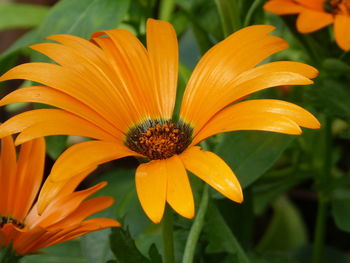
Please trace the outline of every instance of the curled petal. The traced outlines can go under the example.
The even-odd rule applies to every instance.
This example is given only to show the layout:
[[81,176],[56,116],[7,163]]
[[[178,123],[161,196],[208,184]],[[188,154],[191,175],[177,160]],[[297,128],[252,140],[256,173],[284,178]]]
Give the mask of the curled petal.
[[190,171],[197,176],[210,185],[222,194],[232,200],[241,203],[243,200],[243,195],[242,190],[240,184],[238,180],[229,166],[219,157],[215,154],[211,152],[207,151],[203,151],[198,147],[191,147],[181,154],[179,156],[184,164],[185,168]]

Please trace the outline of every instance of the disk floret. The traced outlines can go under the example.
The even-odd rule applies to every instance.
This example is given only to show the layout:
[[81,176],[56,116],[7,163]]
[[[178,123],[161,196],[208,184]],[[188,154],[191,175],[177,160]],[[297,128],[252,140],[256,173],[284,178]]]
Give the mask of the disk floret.
[[134,127],[127,133],[126,145],[132,150],[146,156],[151,160],[166,159],[171,157],[176,154],[180,154],[188,147],[192,140],[192,128],[187,124],[181,121],[163,120],[148,120]]
[[324,3],[324,10],[329,13],[336,14],[342,13],[346,14],[350,14],[350,0],[325,0]]
[[15,226],[20,229],[23,229],[25,226],[25,224],[15,219],[10,217],[0,216],[0,228],[4,226],[6,224],[11,224]]

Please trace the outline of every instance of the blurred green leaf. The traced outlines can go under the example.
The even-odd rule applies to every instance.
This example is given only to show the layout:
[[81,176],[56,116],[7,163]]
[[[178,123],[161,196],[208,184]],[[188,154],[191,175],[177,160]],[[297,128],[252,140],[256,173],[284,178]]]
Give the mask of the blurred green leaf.
[[295,137],[281,134],[255,131],[244,131],[242,132],[234,132],[229,134],[223,135],[217,149],[216,153],[228,163],[236,174],[242,186],[245,187],[251,184],[267,171],[278,159]]
[[343,61],[335,58],[328,58],[324,60],[322,65],[325,71],[339,73],[345,74],[349,74],[350,72],[350,66]]
[[152,244],[149,250],[149,254],[150,260],[152,263],[163,263],[162,258],[155,244]]
[[[312,173],[309,171],[296,171],[294,167],[281,171],[281,175],[273,175],[272,173],[267,173],[265,181],[262,177],[261,181],[257,181],[254,185],[253,192],[254,190],[254,210],[255,214],[259,214],[263,213],[268,206],[276,199],[291,188],[307,178],[311,177]],[[275,171],[276,174],[279,172]]]
[[18,263],[23,256],[16,255],[16,254],[11,247],[12,246],[5,246],[7,247],[0,246],[0,262],[7,263]]
[[238,1],[233,0],[215,0],[221,21],[221,23],[224,35],[226,37],[237,30],[241,27],[240,14],[240,10],[238,7]]
[[41,254],[27,256],[22,259],[21,263],[56,263],[60,262],[69,263],[87,263],[82,256],[79,243],[79,240],[73,240],[59,244],[43,249],[44,252]]
[[349,80],[344,78],[344,79],[339,78],[335,79],[331,78],[326,78],[316,83],[317,88],[309,90],[309,95],[311,96],[312,102],[330,116],[344,118],[342,119],[350,120],[350,90],[348,84]]
[[275,252],[270,252],[259,255],[254,255],[251,259],[251,263],[299,263],[298,261],[292,258],[292,256],[287,253]]
[[[182,65],[190,70],[192,70],[196,65],[198,61],[200,56],[199,53],[199,48],[192,30],[187,30],[181,37],[179,41],[179,53],[181,65]],[[182,79],[184,76],[181,71],[182,71],[181,66],[179,72],[180,76],[180,81],[184,81],[186,81],[185,85],[186,84],[188,79],[187,80],[183,79],[183,80]]]
[[49,155],[52,159],[56,160],[62,152],[66,149],[67,145],[67,136],[63,136],[59,135],[61,136],[49,136],[45,137],[46,141],[46,150]]
[[350,219],[349,221],[350,215],[350,198],[348,197],[349,198],[335,199],[332,202],[332,214],[334,221],[339,229],[340,229],[349,233],[350,233]]
[[274,214],[270,224],[259,244],[257,249],[260,251],[280,251],[292,249],[307,244],[307,235],[306,228],[298,210],[292,204],[288,199],[284,198],[280,198],[275,202],[273,206],[274,210]]
[[33,27],[39,25],[46,15],[47,15],[49,8],[45,6],[39,5],[35,5],[16,3],[0,3],[0,31],[3,30],[18,28],[28,28]]
[[206,216],[206,224],[203,230],[204,230],[208,244],[206,248],[206,253],[214,253],[227,252],[231,254],[236,255],[238,261],[234,262],[243,263],[248,263],[249,261],[245,253],[242,249],[236,238],[230,229],[227,225],[224,219],[217,208],[213,202],[210,202],[208,208]]
[[[327,246],[326,245],[323,259],[323,263],[349,263],[350,261],[349,256],[345,253],[337,249]],[[312,262],[312,245],[305,245],[293,251],[292,256],[296,259],[298,263],[308,263]]]
[[50,11],[47,16],[38,29],[30,32],[20,39],[2,55],[5,56],[21,48],[28,46],[37,42],[42,42],[46,36],[57,34],[71,34],[86,38],[88,38],[94,31],[111,29],[115,28],[123,19],[129,10],[130,0],[102,0],[87,0],[83,1],[79,0],[62,0],[57,3]]
[[150,261],[144,256],[142,254],[137,248],[133,239],[132,239],[130,234],[128,230],[125,230],[121,228],[114,228],[111,235],[110,236],[110,240],[111,248],[116,258],[119,263],[150,263]]
[[[97,231],[86,235],[81,238],[81,246],[82,252],[87,262],[92,263],[102,263],[109,259],[114,258],[112,253],[110,250],[109,241],[109,237],[111,230],[109,229],[105,229],[103,230]],[[104,214],[103,218],[104,217],[112,217]],[[99,212],[100,217],[103,216]]]

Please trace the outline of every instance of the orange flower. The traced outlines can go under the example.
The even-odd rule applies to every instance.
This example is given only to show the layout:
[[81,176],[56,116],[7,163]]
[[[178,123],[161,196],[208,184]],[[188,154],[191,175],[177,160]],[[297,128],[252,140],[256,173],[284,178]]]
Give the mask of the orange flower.
[[340,48],[346,51],[350,50],[350,0],[270,0],[264,5],[264,9],[275,14],[281,15],[298,14],[297,23],[297,28],[300,33],[311,33],[331,24],[334,23],[334,33],[336,42]]
[[166,202],[183,217],[194,217],[194,200],[186,170],[191,172],[233,201],[242,202],[243,198],[240,184],[229,166],[218,156],[195,145],[209,137],[219,133],[238,130],[261,130],[292,134],[301,134],[300,126],[319,129],[319,122],[312,114],[293,104],[277,100],[251,100],[233,104],[232,103],[254,92],[274,86],[287,85],[305,85],[313,83],[310,79],[317,75],[317,70],[305,64],[288,61],[257,65],[272,54],[288,47],[287,43],[278,37],[267,35],[275,28],[263,25],[248,27],[233,34],[209,50],[200,61],[189,80],[182,102],[179,118],[173,116],[176,95],[178,72],[178,46],[175,32],[172,26],[166,22],[149,19],[147,25],[147,50],[134,35],[123,29],[95,32],[90,41],[69,35],[56,35],[48,38],[61,44],[48,43],[31,46],[56,61],[59,65],[44,63],[30,63],[17,66],[3,75],[0,80],[19,79],[29,79],[46,85],[18,89],[0,101],[1,105],[23,101],[45,103],[61,109],[39,109],[20,114],[5,122],[0,128],[0,136],[21,132],[15,141],[19,144],[36,137],[57,134],[67,134],[84,136],[97,139],[73,145],[61,155],[54,166],[49,181],[39,199],[39,210],[43,209],[50,198],[60,188],[52,183],[64,181],[82,171],[108,161],[128,156],[144,157],[149,162],[140,164],[136,171],[136,186],[138,197],[145,212],[153,222],[161,222]]
[[83,201],[107,184],[104,182],[85,190],[73,192],[79,183],[88,175],[91,170],[84,171],[64,183],[64,188],[58,193],[54,195],[40,215],[37,213],[37,203],[32,205],[40,189],[43,176],[44,163],[45,159],[45,146],[44,139],[40,138],[24,143],[21,148],[18,159],[16,157],[16,152],[12,136],[3,137],[1,144],[0,174],[0,250],[10,246],[19,257],[29,253],[33,253],[42,248],[69,240],[90,232],[106,228],[119,226],[118,222],[114,220],[105,218],[96,218],[83,221],[85,218],[110,206],[113,202],[112,197],[99,197]]

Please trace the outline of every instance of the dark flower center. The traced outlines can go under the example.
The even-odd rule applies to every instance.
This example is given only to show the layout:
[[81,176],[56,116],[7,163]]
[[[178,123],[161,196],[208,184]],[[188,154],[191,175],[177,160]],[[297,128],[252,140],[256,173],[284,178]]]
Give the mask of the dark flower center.
[[192,135],[193,129],[187,124],[181,121],[175,122],[171,120],[152,120],[150,119],[130,129],[127,134],[125,143],[128,148],[145,156],[152,160],[165,159],[169,158],[176,154],[180,154],[188,147],[192,140]]
[[6,224],[11,224],[15,226],[20,229],[23,229],[25,226],[25,224],[24,224],[19,221],[15,219],[10,217],[0,216],[0,228],[4,226]]
[[332,13],[332,14],[345,13],[343,12],[350,14],[350,1],[348,0],[325,0],[323,4],[323,9],[324,7],[325,12]]

